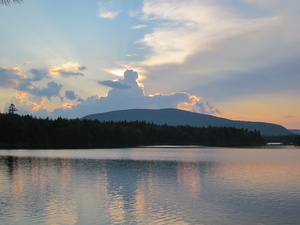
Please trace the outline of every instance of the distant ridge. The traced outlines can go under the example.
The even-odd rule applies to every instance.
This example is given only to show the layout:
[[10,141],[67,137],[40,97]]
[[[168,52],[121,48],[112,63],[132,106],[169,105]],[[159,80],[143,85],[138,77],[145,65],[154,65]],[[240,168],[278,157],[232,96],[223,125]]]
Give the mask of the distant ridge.
[[113,122],[122,121],[144,121],[156,124],[165,124],[173,126],[180,125],[187,125],[199,127],[206,127],[210,126],[221,127],[229,127],[242,128],[250,130],[259,130],[263,136],[271,136],[288,135],[293,134],[282,126],[275,124],[260,122],[256,122],[238,121],[226,119],[209,115],[176,109],[169,108],[167,109],[137,109],[121,110],[95,114],[87,115],[81,119],[98,120],[103,122],[106,121],[115,121]]
[[290,132],[294,134],[300,135],[300,130],[298,129],[289,129]]

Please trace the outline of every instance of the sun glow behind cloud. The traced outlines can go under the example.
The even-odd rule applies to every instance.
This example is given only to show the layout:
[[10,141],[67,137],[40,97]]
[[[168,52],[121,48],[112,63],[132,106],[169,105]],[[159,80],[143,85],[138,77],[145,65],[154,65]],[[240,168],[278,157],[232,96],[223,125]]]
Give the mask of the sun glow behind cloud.
[[121,77],[124,75],[124,69],[107,69],[106,71],[116,76]]
[[33,96],[26,92],[18,91],[17,90],[14,97],[10,99],[12,103],[13,103],[17,106],[21,106],[21,108],[17,110],[21,110],[21,114],[23,112],[31,112],[35,113],[39,111],[44,111],[45,109],[45,103],[46,99],[42,97],[34,96]]
[[56,94],[55,99],[60,99],[61,108],[55,108],[52,112],[47,110],[47,102],[54,101],[44,94],[40,95],[39,93],[47,93],[51,89],[39,89],[41,92],[21,92],[15,97],[10,100],[18,107],[16,108],[20,108],[21,114],[25,114],[29,113],[34,114],[53,117],[61,116],[69,118],[83,117],[88,114],[122,109],[143,108],[157,109],[164,108],[182,108],[196,112],[211,114],[218,114],[221,112],[207,102],[203,102],[201,98],[185,92],[175,92],[168,94],[164,94],[158,93],[150,95],[145,95],[144,91],[144,87],[137,82],[139,76],[134,70],[126,70],[122,78],[115,80],[110,80],[98,81],[99,84],[110,88],[106,96],[92,96],[86,99],[81,99],[72,91],[65,91],[65,96],[62,96],[61,90]]
[[49,68],[49,74],[53,76],[83,76],[83,73],[80,72],[86,69],[86,67],[85,66],[81,66],[79,63],[73,62],[69,62],[65,64],[63,64],[60,66],[56,66]]

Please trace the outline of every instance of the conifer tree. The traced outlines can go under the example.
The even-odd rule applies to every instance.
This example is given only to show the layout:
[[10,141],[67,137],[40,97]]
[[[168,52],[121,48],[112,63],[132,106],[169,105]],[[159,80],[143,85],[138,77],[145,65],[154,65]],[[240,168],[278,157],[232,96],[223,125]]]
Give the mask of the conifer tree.
[[14,104],[12,103],[9,107],[8,112],[9,114],[13,114],[16,112],[14,111],[18,111]]

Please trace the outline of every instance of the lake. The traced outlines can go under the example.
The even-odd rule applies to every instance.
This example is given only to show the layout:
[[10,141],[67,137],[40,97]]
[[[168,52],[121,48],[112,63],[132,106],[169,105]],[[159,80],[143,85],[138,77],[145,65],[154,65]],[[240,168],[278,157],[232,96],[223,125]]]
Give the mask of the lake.
[[291,146],[270,146],[262,148],[213,148],[193,146],[184,147],[168,146],[155,146],[142,148],[110,149],[62,150],[0,150],[0,225],[20,224],[24,225],[53,224],[176,224],[230,225],[237,224],[249,225],[260,224],[285,224],[300,224],[300,148]]

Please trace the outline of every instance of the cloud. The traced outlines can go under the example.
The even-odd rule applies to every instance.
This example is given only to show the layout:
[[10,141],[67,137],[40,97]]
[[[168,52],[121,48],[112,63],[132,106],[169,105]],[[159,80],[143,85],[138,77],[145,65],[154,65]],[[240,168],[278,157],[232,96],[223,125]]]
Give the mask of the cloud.
[[[0,67],[0,87],[13,88],[18,88],[18,86],[23,85],[25,83],[36,82],[41,80],[45,78],[49,78],[49,76],[47,70],[41,69],[31,69],[29,72],[32,76],[27,77],[25,74],[22,74],[19,68],[5,67]],[[24,83],[23,84],[19,84],[22,83]]]
[[[167,108],[178,108],[190,110],[198,112],[213,114],[221,112],[208,103],[202,102],[201,98],[185,92],[177,92],[166,94],[157,93],[153,95],[145,95],[143,87],[137,83],[138,75],[134,70],[126,70],[123,78],[116,81],[112,81],[110,85],[112,89],[108,91],[107,96],[103,97],[91,96],[81,103],[69,109],[62,108],[54,110],[51,114],[51,117],[57,117],[58,115],[69,118],[83,117],[88,114],[104,112],[123,109],[146,108],[154,109]],[[131,88],[119,88],[124,86],[123,85],[129,86]],[[105,83],[109,83],[107,80]]]
[[84,101],[85,100],[81,99],[77,94],[76,95],[74,91],[65,91],[65,95],[66,99],[71,100],[76,100],[80,102]]
[[49,98],[49,99],[54,96],[59,96],[59,93],[62,87],[62,85],[58,84],[53,81],[48,83],[46,88],[41,88],[41,89],[37,87],[36,86],[34,82],[39,81],[49,76],[46,70],[32,69],[29,72],[34,76],[31,78],[27,78],[24,74],[23,76],[19,70],[20,69],[8,67],[1,67],[0,70],[0,86],[6,88],[13,88],[17,90],[17,91],[26,92],[33,95],[38,96],[44,96]]
[[143,62],[145,66],[150,66],[174,63],[184,63],[189,57],[202,52],[212,51],[216,44],[229,38],[248,32],[258,31],[264,28],[272,25],[278,23],[279,17],[273,17],[251,18],[241,16],[242,14],[237,13],[233,10],[218,3],[204,3],[204,1],[189,1],[189,5],[185,1],[175,0],[163,0],[159,1],[153,0],[145,0],[142,12],[144,21],[151,21],[155,26],[151,32],[144,35],[144,38],[138,42],[151,49],[151,53]]
[[8,101],[10,102],[6,104],[5,108],[7,109],[10,104],[13,103],[17,108],[17,113],[21,115],[33,114],[33,115],[44,118],[48,116],[49,116],[49,114],[45,107],[44,102],[45,104],[45,99],[42,97],[28,95],[30,94],[26,92],[17,91],[15,95]]
[[105,80],[103,81],[99,81],[98,83],[108,87],[119,89],[127,89],[131,88],[131,86],[127,84],[124,84],[118,81]]
[[167,93],[175,90],[184,91],[205,97],[216,104],[220,104],[226,107],[225,104],[240,98],[255,98],[259,95],[276,99],[269,94],[278,93],[286,96],[291,92],[293,100],[299,94],[299,90],[296,86],[299,82],[299,59],[300,53],[298,47],[300,43],[299,17],[299,1],[295,0],[282,1],[278,0],[242,0],[237,4],[233,1],[215,0],[211,1],[193,0],[189,1],[167,0],[156,1],[152,0],[146,0],[138,19],[142,19],[141,24],[151,24],[151,29],[144,30],[146,33],[139,43],[149,51],[145,57],[134,62],[128,60],[127,64],[123,63],[122,67],[132,68],[138,71],[143,71],[142,75],[146,77],[143,81],[146,93],[154,93],[163,90]]
[[22,63],[22,64],[17,67],[20,68],[27,66],[29,63],[29,62],[26,62]]
[[103,2],[99,2],[99,10],[98,17],[108,19],[113,19],[117,17],[120,12],[121,14],[121,10],[117,10],[116,8],[117,6],[114,1],[105,1],[107,2],[101,1]]
[[74,91],[65,91],[65,95],[67,99],[72,100],[78,99],[77,98],[77,96]]
[[99,17],[109,19],[113,19],[117,17],[117,16],[120,12],[119,11],[111,12],[113,11],[108,12],[110,11],[106,11],[103,9],[101,9],[99,13]]
[[0,67],[0,87],[5,88],[17,88],[18,84],[19,86],[20,80],[21,80],[25,78],[25,76],[21,74],[19,70],[17,68],[7,67]]
[[206,114],[221,114],[221,112],[209,103],[207,102],[197,102],[195,105],[195,106],[193,111],[200,112]]
[[30,77],[26,77],[26,75],[22,74],[18,68],[6,67],[0,67],[0,87],[7,88],[12,88],[19,91],[32,92],[38,91],[36,92],[39,93],[38,89],[35,87],[34,82],[40,81],[41,80],[47,77],[49,77],[47,72],[46,70],[36,69],[32,69],[28,72],[34,76]]
[[47,83],[47,87],[45,88],[33,88],[27,89],[27,92],[33,95],[43,97],[47,97],[50,101],[51,97],[57,96],[60,96],[60,90],[62,89],[62,85],[57,83],[53,81]]
[[84,75],[81,71],[88,69],[84,66],[83,66],[76,62],[69,62],[65,64],[63,64],[60,66],[56,66],[49,68],[48,72],[49,72],[50,75],[55,76],[69,77],[72,76],[84,76]]
[[116,81],[109,80],[99,81],[98,83],[105,86],[117,89],[125,89],[134,88],[138,87],[138,89],[140,88],[137,83],[136,81],[138,78],[138,73],[132,70],[127,70],[126,72],[125,70],[124,76],[123,78]]
[[293,115],[287,115],[283,117],[286,119],[292,119],[297,118]]
[[78,65],[77,68],[79,71],[82,71],[87,69],[87,67]]
[[[72,103],[64,103],[64,97],[60,95],[63,88],[62,84],[55,82],[55,77],[52,75],[66,76],[77,75],[87,68],[75,62],[69,62],[58,67],[52,67],[48,69],[39,69],[33,68],[24,73],[19,70],[25,66],[13,68],[11,67],[0,67],[0,88],[10,88],[16,90],[15,95],[9,100],[14,102],[20,109],[19,114],[28,114],[33,113],[34,115],[38,115],[39,111],[43,110],[43,115],[49,114],[46,108],[60,107],[58,104],[65,104],[65,108],[71,108]],[[81,98],[72,91],[65,91],[65,98],[68,100],[75,100],[82,103],[83,99]],[[55,96],[61,101],[57,102],[56,100],[52,101]]]
[[28,78],[20,72],[18,68],[4,67],[0,67],[0,87],[9,88],[13,88],[21,93],[28,93],[34,96],[45,97],[49,99],[54,96],[59,96],[59,93],[63,85],[57,83],[53,81],[47,83],[47,88],[41,88],[37,87],[36,82],[43,80],[45,78],[49,78],[47,70],[41,69],[32,69],[28,72],[33,76]]
[[35,82],[38,81],[39,81],[45,78],[49,78],[49,75],[47,70],[41,69],[31,69],[29,72],[33,75],[33,78],[28,80]]
[[145,28],[148,26],[146,25],[135,25],[137,26],[132,26],[131,29],[140,29]]

